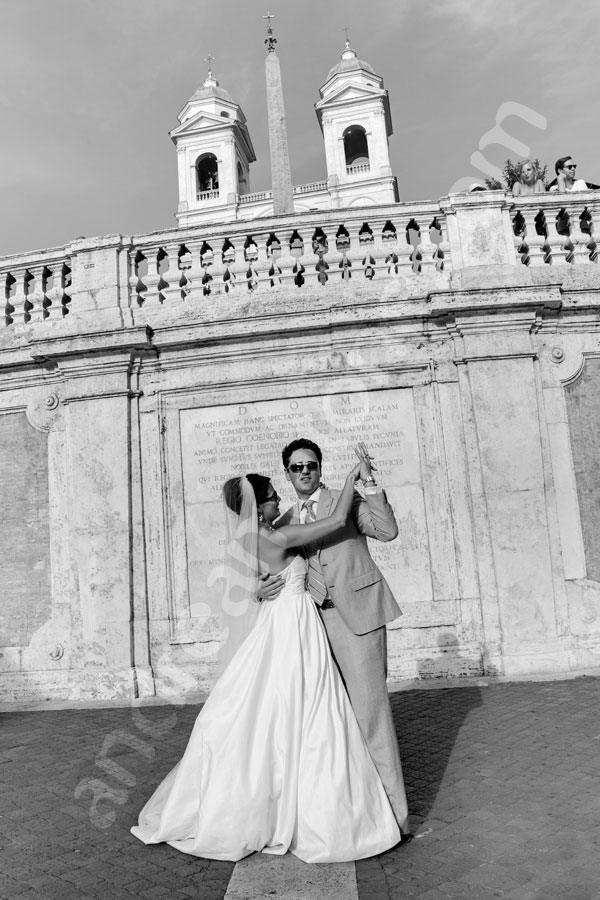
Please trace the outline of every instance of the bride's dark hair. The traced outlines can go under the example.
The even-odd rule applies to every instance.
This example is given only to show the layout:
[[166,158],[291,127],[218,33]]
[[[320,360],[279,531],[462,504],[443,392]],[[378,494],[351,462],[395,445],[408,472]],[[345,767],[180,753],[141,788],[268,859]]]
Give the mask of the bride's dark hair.
[[241,478],[244,477],[250,482],[254,491],[257,506],[260,506],[267,498],[267,494],[271,479],[263,475],[254,473],[250,473],[245,476],[230,478],[223,486],[223,494],[225,502],[228,508],[239,515],[242,504]]

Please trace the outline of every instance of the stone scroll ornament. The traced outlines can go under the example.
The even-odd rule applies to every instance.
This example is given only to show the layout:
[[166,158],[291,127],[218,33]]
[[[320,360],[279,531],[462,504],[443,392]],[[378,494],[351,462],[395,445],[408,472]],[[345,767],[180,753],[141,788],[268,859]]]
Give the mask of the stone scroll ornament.
[[30,401],[26,409],[26,416],[30,425],[37,430],[43,433],[49,432],[58,414],[60,403],[60,399],[56,393],[40,393]]

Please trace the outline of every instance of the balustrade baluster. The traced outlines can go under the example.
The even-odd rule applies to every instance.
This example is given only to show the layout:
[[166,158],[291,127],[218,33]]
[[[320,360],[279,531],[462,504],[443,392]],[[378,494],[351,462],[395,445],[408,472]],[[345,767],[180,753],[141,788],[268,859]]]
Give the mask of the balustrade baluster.
[[435,216],[429,226],[428,231],[429,243],[432,249],[431,258],[433,265],[437,271],[441,272],[449,265],[449,257],[450,247],[447,234],[447,225],[445,219]]
[[210,265],[208,273],[212,280],[209,283],[211,297],[215,297],[225,293],[225,275],[227,267],[223,260],[223,247],[225,243],[225,238],[221,235],[217,234],[208,239],[208,244],[212,247],[213,253],[212,262]]
[[289,245],[289,240],[284,239],[282,242],[282,251],[278,261],[278,265],[281,273],[281,285],[290,289],[296,286],[295,281],[297,272],[294,271],[297,259],[291,253]]
[[147,289],[146,278],[148,271],[148,261],[141,250],[129,252],[129,275],[128,282],[130,303],[132,307],[144,305],[146,299]]
[[431,235],[431,226],[428,218],[424,217],[420,222],[421,229],[420,232],[420,244],[418,250],[421,255],[421,271],[426,272],[435,271],[435,255],[437,251],[437,245],[432,242]]
[[52,317],[53,318],[62,317],[62,309],[56,309],[56,303],[54,299],[54,285],[61,279],[56,276],[55,271],[60,271],[58,266],[51,268],[46,265],[40,266],[40,288],[42,295],[41,303],[42,309],[42,320]]
[[549,224],[550,232],[550,242],[553,248],[552,253],[554,263],[567,263],[572,264],[575,258],[574,245],[571,235],[572,231],[571,219],[565,207],[563,207],[556,216],[551,219],[547,215],[546,220]]
[[590,262],[590,251],[587,247],[591,236],[582,228],[587,227],[588,221],[587,219],[582,222],[582,218],[587,211],[573,205],[569,205],[568,212],[571,230],[571,240],[573,247],[573,263],[578,265]]
[[164,251],[160,248],[148,248],[145,257],[147,261],[147,271],[139,277],[138,296],[143,303],[144,309],[150,310],[162,306],[162,298],[159,291],[159,285],[163,279],[159,271],[164,255]]
[[349,237],[349,246],[346,252],[346,256],[350,264],[350,270],[353,282],[355,285],[365,278],[362,274],[362,260],[365,255],[361,246],[359,236],[359,230],[363,223],[355,223],[347,226]]
[[412,217],[407,224],[404,231],[406,238],[408,253],[409,253],[408,260],[412,274],[420,274],[422,270],[422,260],[423,256],[422,247],[422,242],[423,238],[420,224]]
[[321,285],[327,284],[331,275],[331,267],[329,259],[330,241],[323,229],[319,226],[315,230],[312,236],[312,244],[313,262],[311,266],[316,274],[316,282]]
[[10,272],[6,272],[3,276],[4,300],[4,313],[5,325],[8,326],[14,324],[13,315],[15,309],[12,300],[16,291],[15,284],[15,278]]
[[347,256],[347,252],[350,247],[350,237],[345,225],[341,225],[338,229],[335,237],[335,241],[331,244],[329,249],[328,260],[332,273],[339,273],[334,278],[335,282],[349,283],[351,276],[351,264]]
[[[385,273],[387,276],[396,277],[400,274],[401,262],[401,255],[404,250],[405,259],[411,255],[413,250],[412,246],[405,243],[406,250],[400,248],[398,237],[398,231],[394,225],[388,220],[383,227],[381,234],[382,242],[383,264],[385,267]],[[398,226],[405,234],[405,225],[402,224]],[[410,269],[412,264],[410,263],[405,267]]]
[[[221,257],[223,266],[222,285],[222,289],[226,293],[230,293],[238,288],[239,273],[236,266],[237,253],[234,244],[227,238],[222,245]],[[245,270],[242,270],[243,274],[243,280],[245,283]]]
[[546,232],[547,226],[543,211],[524,207],[522,213],[524,220],[524,229],[521,237],[527,247],[519,251],[522,258],[528,258],[527,265],[534,267],[547,265],[551,260],[551,250]]
[[62,305],[63,295],[62,273],[60,264],[56,263],[51,267],[45,267],[43,274],[44,305],[47,319],[48,317],[53,321],[63,317],[65,313]]
[[271,232],[267,238],[266,245],[267,258],[269,262],[268,275],[270,288],[278,287],[281,283],[281,270],[279,263],[282,253],[281,241],[275,233]]
[[60,301],[61,311],[63,317],[69,314],[71,299],[72,277],[71,260],[62,264],[60,271],[60,288],[61,292]]
[[28,321],[35,323],[43,321],[48,315],[44,302],[46,298],[43,286],[45,265],[38,265],[27,270],[29,277],[25,276],[26,302]]
[[29,319],[29,310],[27,302],[26,285],[26,270],[19,270],[9,273],[13,280],[9,287],[9,304],[12,309],[10,316],[13,325],[19,325],[28,323]]
[[[385,261],[389,253],[388,242],[384,244],[381,226],[379,223],[372,223],[373,242],[369,245],[365,245],[368,251],[364,256],[371,256],[374,260],[374,278],[387,277],[387,266]],[[366,268],[371,268],[367,261]]]
[[254,239],[256,247],[256,258],[250,262],[257,273],[258,281],[256,290],[263,290],[268,288],[270,284],[268,273],[271,266],[271,260],[268,255],[266,246],[267,234],[254,235]]
[[297,258],[297,264],[299,268],[302,282],[301,287],[306,288],[315,287],[319,285],[319,273],[316,267],[319,261],[319,256],[314,254],[312,239],[312,235],[309,231],[299,232],[302,242],[302,251]]
[[201,245],[198,252],[201,273],[200,278],[200,284],[203,297],[209,297],[213,292],[213,283],[214,279],[212,274],[212,270],[214,266],[214,252],[211,245],[205,240]]
[[[236,254],[234,262],[232,264],[232,270],[235,276],[237,289],[242,293],[246,294],[254,289],[257,283],[257,273],[254,272],[252,261],[249,262],[246,256],[246,247],[240,247],[240,249],[236,249]],[[251,256],[256,256],[255,252],[251,251]]]
[[578,225],[585,248],[585,260],[596,264],[598,260],[598,247],[596,239],[593,216],[587,206],[582,213],[578,216]]
[[185,275],[186,283],[183,288],[187,301],[195,303],[202,299],[203,293],[202,279],[204,274],[204,270],[201,263],[200,254],[200,248],[199,244],[190,242],[188,246],[189,254],[185,260],[185,268],[182,270]]
[[191,274],[193,263],[193,256],[191,251],[185,244],[181,244],[178,253],[178,265],[180,273],[179,283],[181,300],[185,301],[189,298],[193,288],[193,283],[191,278]]
[[172,243],[164,246],[163,250],[165,254],[159,264],[159,273],[162,277],[158,286],[159,292],[162,297],[163,306],[176,307],[182,299],[182,271],[180,268],[180,255],[181,245]]
[[295,285],[300,288],[305,286],[306,282],[306,265],[304,259],[305,244],[303,238],[297,230],[294,230],[289,241],[290,254],[295,259],[295,263],[293,267],[294,281]]
[[369,223],[364,221],[358,230],[358,236],[362,274],[366,280],[373,280],[376,273],[375,244],[375,239],[373,231]]

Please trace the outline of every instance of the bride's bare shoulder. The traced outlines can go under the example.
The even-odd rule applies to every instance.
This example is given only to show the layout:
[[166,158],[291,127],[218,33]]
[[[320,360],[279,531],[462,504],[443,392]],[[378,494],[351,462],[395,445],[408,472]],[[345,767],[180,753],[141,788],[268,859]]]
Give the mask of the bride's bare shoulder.
[[259,537],[268,544],[279,548],[284,547],[288,544],[284,533],[279,533],[277,528],[267,530],[262,527],[259,531]]

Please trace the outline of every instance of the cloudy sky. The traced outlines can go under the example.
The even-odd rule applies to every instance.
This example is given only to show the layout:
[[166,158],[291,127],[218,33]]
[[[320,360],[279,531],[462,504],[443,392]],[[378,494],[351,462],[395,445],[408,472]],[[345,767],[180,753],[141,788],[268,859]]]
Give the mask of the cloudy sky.
[[[173,227],[177,201],[176,158],[168,133],[177,123],[177,114],[205,77],[207,53],[215,55],[214,74],[245,112],[258,160],[251,169],[251,190],[270,187],[264,80],[264,0],[11,0],[2,2],[0,186],[0,256],[65,243],[74,238],[119,232],[125,235]],[[500,165],[506,156],[537,155],[552,166],[558,156],[573,154],[581,176],[600,184],[600,69],[596,63],[600,31],[600,2],[568,3],[560,0],[323,0],[270,0],[283,76],[293,181],[296,185],[326,177],[323,144],[313,106],[323,81],[343,50],[345,23],[358,55],[375,67],[389,90],[394,131],[389,145],[402,201],[437,198],[484,176],[483,168]],[[487,135],[499,119],[506,135],[500,139]]]

